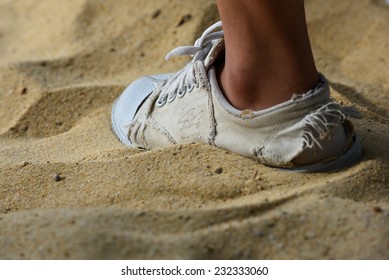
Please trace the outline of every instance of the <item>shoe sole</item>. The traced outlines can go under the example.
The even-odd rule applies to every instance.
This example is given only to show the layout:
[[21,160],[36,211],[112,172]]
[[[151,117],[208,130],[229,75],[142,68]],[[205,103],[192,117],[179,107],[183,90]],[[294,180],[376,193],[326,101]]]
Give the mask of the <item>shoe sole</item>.
[[353,137],[353,141],[349,148],[343,155],[339,157],[334,160],[327,163],[321,163],[305,166],[292,168],[282,169],[292,172],[310,173],[317,172],[332,172],[341,170],[350,166],[361,158],[363,154],[362,146],[358,136],[355,134],[351,137]]
[[120,128],[120,127],[116,119],[117,113],[116,115],[117,109],[117,105],[120,98],[117,98],[114,103],[111,113],[111,123],[112,129],[114,133],[121,143],[122,143],[127,146],[131,147],[133,146],[131,142],[130,142],[128,138],[123,132]]

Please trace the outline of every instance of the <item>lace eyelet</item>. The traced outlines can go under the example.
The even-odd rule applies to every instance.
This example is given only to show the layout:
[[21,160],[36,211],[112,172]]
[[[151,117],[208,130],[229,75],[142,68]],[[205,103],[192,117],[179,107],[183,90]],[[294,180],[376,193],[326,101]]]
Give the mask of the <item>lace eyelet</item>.
[[193,83],[188,86],[190,87],[187,87],[187,90],[189,93],[192,92],[195,87],[197,87],[197,84],[195,83]]
[[166,95],[164,96],[160,96],[157,100],[156,104],[159,108],[160,107],[164,106],[167,102],[167,97]]
[[168,95],[167,100],[168,103],[170,103],[174,101],[176,97],[177,93],[175,92],[172,94]]
[[181,98],[185,95],[187,90],[187,86],[185,86],[180,92],[179,90],[177,94],[179,98]]

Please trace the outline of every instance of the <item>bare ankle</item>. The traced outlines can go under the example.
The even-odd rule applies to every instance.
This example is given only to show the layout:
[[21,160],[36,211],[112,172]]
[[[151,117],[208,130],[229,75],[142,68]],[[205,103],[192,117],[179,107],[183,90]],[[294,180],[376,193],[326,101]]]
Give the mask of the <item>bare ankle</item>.
[[319,79],[319,74],[315,69],[298,74],[293,72],[288,74],[288,71],[283,71],[279,68],[274,74],[266,73],[265,75],[259,71],[252,71],[248,68],[242,69],[234,69],[234,71],[229,71],[229,69],[223,66],[220,66],[216,69],[219,85],[228,101],[236,108],[241,110],[248,109],[256,111],[268,108],[289,100],[296,93],[303,93],[315,87]]

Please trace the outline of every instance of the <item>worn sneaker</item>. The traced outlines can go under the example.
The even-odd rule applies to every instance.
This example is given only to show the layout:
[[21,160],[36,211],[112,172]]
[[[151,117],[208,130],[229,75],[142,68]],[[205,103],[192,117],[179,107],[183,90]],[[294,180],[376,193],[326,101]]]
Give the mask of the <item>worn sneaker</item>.
[[204,143],[225,149],[274,167],[306,172],[329,171],[348,166],[359,158],[362,153],[361,145],[351,123],[347,121],[340,105],[332,101],[329,96],[329,85],[322,75],[320,81],[314,89],[302,94],[296,94],[288,101],[262,111],[240,110],[233,107],[225,98],[219,87],[213,65],[218,59],[223,59],[224,50],[223,31],[214,31],[222,27],[220,21],[207,29],[193,46],[175,48],[168,54],[167,59],[179,55],[192,55],[193,59],[181,70],[174,74],[165,74],[141,78],[130,84],[116,101],[112,110],[112,122],[113,130],[121,142],[129,146],[141,147],[147,149],[163,148],[176,144],[195,143]]

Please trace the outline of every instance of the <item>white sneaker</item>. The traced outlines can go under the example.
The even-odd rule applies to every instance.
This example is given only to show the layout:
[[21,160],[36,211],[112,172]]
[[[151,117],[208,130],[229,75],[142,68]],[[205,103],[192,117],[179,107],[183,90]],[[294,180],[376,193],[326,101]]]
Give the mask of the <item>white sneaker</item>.
[[194,59],[176,74],[165,74],[142,78],[131,83],[116,101],[112,110],[112,127],[120,141],[129,146],[135,146],[147,149],[163,148],[176,144],[195,143],[204,143],[216,146],[259,161],[264,164],[276,167],[305,172],[328,171],[345,167],[356,161],[362,155],[362,148],[350,122],[346,120],[340,105],[330,100],[328,83],[323,76],[315,88],[304,94],[295,95],[288,101],[262,111],[239,110],[233,107],[226,99],[220,89],[212,65],[218,59],[222,58],[221,54],[224,50],[223,31],[213,31],[222,26],[220,21],[207,29],[193,46],[176,48],[169,53],[166,59],[178,55],[192,55]]

